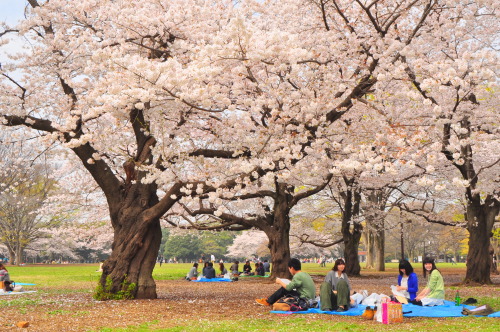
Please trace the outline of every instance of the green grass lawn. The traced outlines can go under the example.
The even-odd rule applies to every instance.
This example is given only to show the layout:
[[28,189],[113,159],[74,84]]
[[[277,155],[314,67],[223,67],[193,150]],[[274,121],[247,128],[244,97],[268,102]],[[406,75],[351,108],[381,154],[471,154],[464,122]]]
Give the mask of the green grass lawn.
[[[98,264],[71,264],[67,265],[61,264],[54,264],[52,265],[43,265],[7,266],[12,279],[19,282],[42,284],[48,286],[60,285],[63,279],[67,285],[81,285],[85,283],[94,283],[98,281],[101,273],[97,272]],[[168,264],[162,264],[161,268],[158,263],[153,272],[153,277],[157,280],[172,280],[181,278],[185,276],[191,267],[191,263],[172,263]],[[319,264],[313,263],[306,263],[302,265],[304,271],[315,275],[326,275],[333,267],[332,263],[326,265],[326,267],[319,267]],[[450,263],[439,263],[438,268],[449,270],[465,271],[465,263],[460,263],[453,265]],[[376,272],[379,274],[397,275],[397,271],[398,263],[386,263],[386,272]],[[371,274],[374,270],[366,270],[362,269],[362,274]],[[420,269],[420,264],[414,264],[415,269]]]
[[388,325],[376,324],[369,325],[357,322],[350,321],[342,322],[333,322],[325,320],[309,319],[306,315],[295,315],[279,321],[263,319],[243,320],[234,321],[228,320],[217,321],[199,320],[194,320],[188,324],[166,329],[155,329],[155,321],[142,324],[136,327],[131,327],[120,329],[102,329],[98,332],[137,332],[154,331],[158,332],[209,331],[215,332],[234,331],[265,331],[286,332],[290,331],[294,332],[315,331],[319,332],[336,331],[409,331],[435,331],[439,332],[458,331],[473,331],[498,332],[500,327],[500,322],[495,322],[494,319],[486,319],[471,317],[467,317],[456,319],[447,319],[446,322],[440,321],[436,325],[436,319],[422,319],[414,324],[410,323]]

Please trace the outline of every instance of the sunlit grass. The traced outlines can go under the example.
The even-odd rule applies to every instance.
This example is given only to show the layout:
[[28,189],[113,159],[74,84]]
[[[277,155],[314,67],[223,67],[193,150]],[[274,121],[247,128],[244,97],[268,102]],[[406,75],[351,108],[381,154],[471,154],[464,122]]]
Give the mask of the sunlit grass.
[[[54,264],[52,265],[38,265],[14,266],[8,266],[9,271],[12,279],[18,282],[33,283],[42,286],[61,288],[61,286],[67,285],[70,289],[85,283],[92,284],[96,284],[100,277],[101,273],[97,272],[99,264]],[[161,266],[157,263],[152,276],[157,280],[173,280],[183,278],[192,266],[192,263],[165,263]],[[303,263],[303,270],[311,274],[320,275],[326,275],[333,267],[333,263],[327,263],[325,267],[321,267],[316,263]],[[449,270],[457,270],[457,272],[465,272],[465,263],[460,263],[453,265],[450,263],[439,263],[437,268]],[[397,275],[398,271],[398,263],[386,263],[386,271],[382,273],[393,274]],[[363,268],[363,263],[361,274],[371,274],[375,270],[368,270]],[[420,269],[422,264],[414,263],[413,265],[415,269]],[[198,270],[201,271],[201,265]],[[382,274],[378,271],[377,274]]]
[[272,320],[264,318],[260,319],[244,320],[218,320],[218,321],[194,319],[174,327],[165,328],[155,327],[158,321],[143,323],[137,326],[130,326],[126,328],[104,328],[97,330],[100,332],[132,332],[155,331],[159,332],[166,331],[175,332],[188,331],[269,331],[282,332],[295,331],[299,332],[308,331],[386,331],[477,331],[495,332],[499,330],[500,326],[500,322],[498,319],[469,317],[449,319],[405,319],[404,323],[400,324],[385,325],[374,322],[363,322],[358,320],[354,320],[342,322],[333,322],[329,320],[321,320],[316,317],[313,318],[297,315],[285,317],[281,320]]

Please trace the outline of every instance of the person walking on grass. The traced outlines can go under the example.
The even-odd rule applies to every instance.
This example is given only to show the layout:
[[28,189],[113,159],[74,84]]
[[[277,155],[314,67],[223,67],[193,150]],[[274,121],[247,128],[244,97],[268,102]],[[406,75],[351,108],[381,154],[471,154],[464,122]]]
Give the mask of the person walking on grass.
[[309,300],[315,299],[315,286],[313,281],[309,274],[301,271],[301,263],[297,258],[292,258],[288,263],[289,270],[293,277],[291,281],[287,284],[281,278],[276,278],[276,283],[281,286],[277,291],[267,298],[256,299],[257,304],[268,306],[273,304],[283,297],[288,296],[295,296]]

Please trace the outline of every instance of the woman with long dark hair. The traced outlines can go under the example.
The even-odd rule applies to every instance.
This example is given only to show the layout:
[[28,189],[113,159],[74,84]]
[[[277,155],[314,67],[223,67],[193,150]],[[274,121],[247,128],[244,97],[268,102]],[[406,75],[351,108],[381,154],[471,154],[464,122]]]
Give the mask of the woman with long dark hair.
[[444,287],[444,281],[442,276],[440,272],[437,268],[435,264],[434,259],[427,257],[423,261],[423,273],[425,278],[428,275],[428,281],[426,286],[418,295],[412,303],[425,306],[430,306],[443,305],[445,296]]
[[197,272],[198,264],[199,263],[194,263],[193,266],[188,273],[186,277],[187,280],[196,280],[198,276],[198,270]]
[[228,273],[228,272],[223,263],[221,263],[223,262],[219,263],[220,275],[223,276]]
[[345,268],[345,261],[342,259],[337,259],[332,270],[327,275],[324,282],[320,285],[320,296],[321,310],[326,311],[330,311],[335,310],[339,312],[347,311],[349,309],[351,286],[348,277],[344,272]]
[[416,294],[418,291],[418,278],[412,266],[409,261],[405,260],[401,260],[399,264],[398,286],[395,286],[395,290],[404,295],[404,297],[411,301],[412,301],[416,298]]

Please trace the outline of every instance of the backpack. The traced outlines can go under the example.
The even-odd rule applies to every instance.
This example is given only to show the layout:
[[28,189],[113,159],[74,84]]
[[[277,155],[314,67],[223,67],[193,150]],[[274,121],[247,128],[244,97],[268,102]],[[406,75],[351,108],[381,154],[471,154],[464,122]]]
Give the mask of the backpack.
[[[299,296],[285,296],[277,301],[273,306],[273,310],[280,311],[304,311],[309,309],[309,302],[307,299],[298,297]],[[287,306],[289,307],[287,310]]]
[[15,285],[14,281],[3,281],[4,286],[3,288],[5,292],[9,292],[14,290]]

